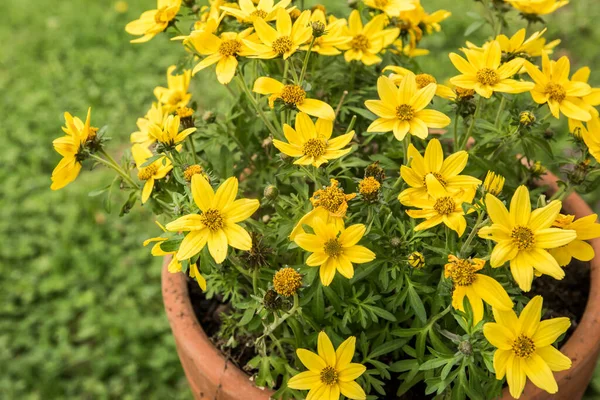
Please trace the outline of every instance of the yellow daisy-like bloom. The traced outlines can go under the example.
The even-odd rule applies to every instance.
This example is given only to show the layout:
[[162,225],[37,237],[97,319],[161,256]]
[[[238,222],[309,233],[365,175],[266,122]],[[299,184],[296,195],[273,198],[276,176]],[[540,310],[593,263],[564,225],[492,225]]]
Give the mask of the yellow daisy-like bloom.
[[569,80],[570,66],[570,60],[565,56],[561,57],[558,61],[551,61],[546,53],[542,53],[542,70],[528,61],[524,65],[529,75],[535,82],[535,87],[531,90],[531,94],[535,102],[539,104],[547,104],[554,117],[558,119],[561,113],[572,119],[584,121],[589,121],[592,116],[585,108],[579,105],[580,101],[579,98],[591,94],[591,88],[587,83]]
[[139,130],[140,131],[133,132],[130,136],[130,142],[133,143],[143,144],[147,147],[151,144],[155,142],[155,139],[149,135],[149,127],[155,125],[159,127],[163,126],[164,123],[169,114],[159,101],[158,103],[153,103],[144,118],[138,118],[136,124]]
[[132,40],[131,43],[140,43],[147,42],[166,29],[171,21],[174,20],[180,9],[181,4],[181,0],[157,0],[157,9],[146,11],[142,13],[139,19],[131,22],[126,25],[125,29],[127,33],[138,36],[141,35],[142,37]]
[[513,397],[518,399],[522,393],[528,377],[535,386],[553,394],[558,392],[558,387],[552,372],[567,370],[572,366],[571,360],[551,345],[567,330],[571,324],[569,319],[565,317],[557,318],[541,321],[543,298],[539,296],[535,296],[522,311],[518,318],[513,310],[504,311],[493,309],[495,323],[485,323],[483,332],[487,340],[497,349],[494,355],[493,364],[497,379],[501,380],[506,376],[510,393]]
[[547,15],[568,4],[570,2],[567,0],[505,0],[505,1],[524,14],[539,15]]
[[145,182],[142,191],[142,205],[150,198],[156,180],[162,179],[173,169],[171,162],[165,157],[161,157],[145,167],[141,166],[146,163],[149,158],[153,157],[153,153],[146,147],[140,144],[134,144],[131,149],[132,155],[138,170],[138,179]]
[[529,91],[535,86],[532,82],[522,82],[509,78],[516,74],[523,66],[525,60],[521,58],[516,58],[508,62],[501,65],[501,59],[502,53],[500,43],[494,39],[483,51],[470,49],[462,49],[466,56],[467,60],[455,53],[450,53],[450,59],[453,64],[462,74],[449,79],[451,83],[462,88],[475,90],[480,95],[486,98],[490,98],[494,92],[511,93],[521,93]]
[[570,263],[572,258],[582,261],[589,261],[593,259],[595,255],[594,248],[585,241],[600,237],[600,224],[596,222],[597,218],[597,214],[593,214],[574,220],[575,216],[559,214],[552,226],[563,229],[572,230],[576,231],[576,239],[564,246],[554,248],[549,250],[550,254],[555,258],[560,266],[566,266]]
[[397,88],[391,79],[385,76],[378,77],[377,88],[380,100],[366,100],[365,105],[368,109],[379,117],[368,127],[367,132],[387,132],[392,131],[397,140],[402,141],[408,132],[424,140],[428,135],[428,128],[442,128],[450,124],[451,120],[444,114],[436,110],[426,109],[436,92],[437,85],[432,83],[421,89],[417,89],[416,76],[409,70]]
[[448,255],[448,262],[445,266],[444,274],[446,278],[450,278],[454,285],[452,300],[452,304],[454,308],[464,312],[463,300],[466,295],[473,311],[473,322],[475,325],[483,319],[484,311],[483,300],[494,308],[505,311],[512,310],[513,304],[505,289],[495,279],[477,272],[482,269],[485,264],[485,260],[476,258],[470,259],[460,259],[453,255]]
[[304,11],[293,24],[290,15],[285,10],[280,8],[277,13],[276,30],[261,18],[254,20],[254,28],[260,40],[260,43],[248,40],[244,40],[244,42],[252,52],[251,58],[270,59],[280,57],[287,59],[298,50],[300,46],[310,40],[312,33],[312,29],[309,24],[310,14],[309,10]]
[[200,210],[200,214],[195,213],[184,216],[166,225],[167,230],[176,232],[183,231],[189,232],[184,238],[176,255],[179,260],[186,260],[197,254],[208,244],[209,251],[216,263],[220,264],[225,260],[228,250],[228,245],[240,250],[250,250],[252,246],[252,240],[247,231],[238,224],[251,216],[259,208],[259,201],[255,199],[241,199],[235,200],[238,190],[238,180],[234,177],[227,179],[215,192],[207,180],[201,174],[197,174],[192,177],[191,188],[194,201]]
[[[596,106],[600,105],[600,88],[591,88],[591,93],[580,98],[576,104],[590,113],[593,119],[599,116]],[[590,68],[586,66],[579,69],[572,75],[571,80],[575,82],[582,82],[587,84],[591,73]],[[570,132],[573,133],[578,128],[582,128],[583,124],[582,121],[569,118],[568,122]]]
[[411,10],[401,12],[398,19],[401,20],[403,25],[403,30],[406,28],[410,33],[420,40],[423,34],[421,27],[424,27],[426,32],[429,34],[440,31],[441,27],[440,23],[451,16],[451,12],[441,9],[430,14],[426,12],[418,0],[414,0],[415,8]]
[[309,115],[331,121],[335,120],[335,113],[332,107],[323,101],[312,99],[306,97],[307,93],[303,88],[297,85],[291,84],[286,85],[272,78],[266,77],[260,77],[255,82],[253,88],[254,92],[265,95],[270,95],[269,100],[269,105],[272,109],[276,100],[280,99],[284,102],[286,106],[295,108]]
[[485,178],[484,183],[484,187],[486,192],[496,196],[501,193],[504,186],[505,181],[505,177],[496,173],[492,171],[488,171]]
[[239,0],[239,8],[236,8],[227,6],[223,6],[220,8],[228,14],[233,16],[246,23],[253,23],[260,19],[268,22],[276,19],[277,13],[280,9],[286,11],[287,14],[296,7],[292,7],[286,10],[292,0],[282,0],[275,4],[273,0],[260,0],[256,6],[251,0]]
[[471,203],[475,194],[475,190],[462,190],[455,192],[450,192],[443,187],[440,181],[431,173],[426,176],[425,182],[430,198],[414,200],[412,205],[421,208],[421,210],[406,210],[407,214],[412,218],[425,218],[426,220],[415,227],[415,231],[428,229],[443,223],[451,229],[457,232],[460,238],[466,229],[466,221],[464,217],[463,203]]
[[312,221],[311,226],[316,234],[301,233],[296,236],[294,240],[297,245],[303,249],[312,253],[306,261],[307,266],[320,267],[320,280],[325,287],[330,285],[337,271],[343,276],[350,280],[354,275],[353,263],[361,264],[369,262],[375,259],[375,253],[363,246],[357,245],[365,233],[366,227],[360,223],[341,229],[332,223],[327,224],[322,219],[318,218]]
[[297,293],[298,289],[302,286],[302,275],[292,268],[287,267],[281,269],[276,272],[273,278],[273,287],[276,292],[280,295],[286,297],[290,297]]
[[289,388],[300,390],[310,390],[305,400],[339,400],[340,394],[351,400],[366,400],[366,392],[354,381],[366,371],[366,367],[361,364],[351,362],[355,351],[356,338],[352,336],[347,339],[335,350],[331,341],[325,332],[320,332],[318,338],[318,355],[306,349],[297,349],[296,353],[301,361],[308,370],[292,377],[287,384]]
[[398,17],[401,12],[415,9],[416,8],[415,4],[413,0],[364,0],[364,4],[368,7],[380,10],[386,14],[391,17]]
[[188,91],[191,78],[191,70],[184,70],[183,74],[172,75],[177,66],[173,65],[167,69],[167,77],[168,87],[156,87],[154,90],[154,94],[158,101],[163,104],[167,112],[172,112],[179,108],[186,107],[191,99],[191,95]]
[[581,136],[585,143],[588,148],[589,153],[600,163],[600,117],[594,117],[586,123],[587,127],[585,128],[581,127]]
[[[436,78],[429,74],[423,73],[415,75],[417,90],[423,89],[425,87],[430,84],[435,84],[436,88],[435,95],[447,99],[453,99],[457,96],[450,87],[444,85],[438,84]],[[396,85],[400,85],[405,76],[413,71],[397,66],[388,66],[383,69],[383,72],[390,71],[393,73],[388,76]]]
[[502,52],[509,54],[525,54],[531,57],[540,57],[544,53],[551,54],[556,46],[562,41],[559,39],[546,43],[546,39],[542,37],[546,31],[546,27],[541,31],[535,32],[528,38],[526,40],[526,29],[522,28],[509,38],[505,35],[500,35],[495,38],[500,44]]
[[342,50],[346,50],[344,55],[346,62],[356,61],[360,61],[366,65],[373,65],[381,62],[383,60],[377,54],[392,44],[400,34],[399,28],[384,29],[387,23],[387,17],[383,13],[377,16],[363,26],[360,14],[358,10],[353,10],[350,15],[348,25],[344,30],[344,36],[349,36],[353,39],[338,47]]
[[[316,38],[310,51],[323,55],[333,56],[341,54],[341,52],[338,48],[349,42],[352,38],[346,35],[345,27],[348,22],[344,19],[338,19],[333,16],[331,16],[327,19],[324,12],[320,9],[315,9],[312,13],[310,19],[310,23],[321,23],[324,27],[324,35]],[[310,45],[301,46],[301,50],[307,51],[309,46]]]
[[196,127],[185,129],[179,132],[180,126],[180,116],[169,115],[161,127],[155,124],[148,126],[148,135],[155,140],[166,146],[172,147],[184,141],[186,137],[196,131]]
[[295,131],[291,126],[284,124],[283,130],[285,136],[289,143],[278,140],[273,140],[274,146],[286,155],[293,157],[301,157],[293,163],[300,165],[307,165],[311,164],[317,168],[331,160],[339,158],[349,153],[351,148],[342,149],[354,138],[354,131],[344,134],[333,139],[331,137],[333,130],[333,121],[322,119],[318,119],[315,125],[307,114],[303,113],[298,113],[296,117],[295,126]]
[[53,171],[51,178],[52,182],[51,187],[52,190],[58,190],[66,186],[77,178],[82,166],[82,159],[80,152],[87,141],[95,136],[96,132],[95,128],[90,126],[91,112],[90,107],[87,114],[86,121],[84,124],[79,118],[73,116],[67,112],[64,113],[65,123],[66,126],[62,128],[66,135],[56,139],[53,142],[54,149],[63,157]]
[[300,220],[293,229],[290,235],[290,240],[294,240],[299,233],[304,233],[302,225],[311,225],[314,219],[321,219],[328,224],[332,223],[339,229],[343,229],[344,225],[344,219],[348,206],[348,201],[356,197],[356,193],[345,194],[343,189],[339,186],[339,182],[334,179],[330,179],[330,186],[316,191],[314,193],[310,200],[314,208],[304,216]]
[[481,184],[480,180],[467,175],[459,175],[467,165],[468,155],[467,151],[460,151],[453,154],[444,159],[443,150],[439,139],[432,139],[428,144],[423,157],[418,151],[414,145],[410,144],[408,150],[409,166],[402,165],[400,172],[403,179],[410,187],[399,194],[398,199],[404,206],[413,206],[415,201],[423,200],[427,200],[429,196],[427,191],[426,178],[431,173],[445,189],[450,192],[456,192],[470,188],[474,190]]
[[511,272],[516,282],[523,291],[530,291],[535,269],[539,273],[549,275],[557,279],[563,279],[565,275],[563,270],[547,250],[568,244],[576,238],[576,232],[572,230],[565,230],[551,227],[560,211],[562,203],[556,200],[541,208],[531,211],[530,197],[528,189],[522,185],[516,191],[512,198],[510,205],[510,213],[499,199],[491,194],[487,194],[485,200],[487,211],[493,223],[491,226],[481,228],[478,234],[481,238],[489,239],[497,242],[491,254],[490,263],[493,268],[501,267],[505,262],[510,261]]

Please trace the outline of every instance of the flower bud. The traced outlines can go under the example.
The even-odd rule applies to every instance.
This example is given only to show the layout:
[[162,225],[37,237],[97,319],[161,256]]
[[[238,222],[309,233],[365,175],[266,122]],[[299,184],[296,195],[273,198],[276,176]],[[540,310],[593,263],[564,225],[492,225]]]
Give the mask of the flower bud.
[[391,247],[396,248],[400,247],[402,244],[402,239],[398,237],[395,236],[390,239],[390,243],[389,241]]
[[211,111],[207,111],[203,114],[202,118],[204,122],[209,123],[213,123],[216,119],[216,115]]
[[536,120],[536,118],[533,112],[529,111],[524,111],[520,113],[519,117],[519,121],[521,125],[526,126],[531,126]]
[[471,343],[467,340],[464,340],[459,343],[458,348],[459,352],[460,352],[465,355],[468,356],[472,355],[472,347]]
[[359,191],[363,200],[368,203],[375,203],[378,199],[380,191],[381,185],[374,177],[370,176],[360,181],[359,186]]
[[425,259],[422,253],[418,252],[414,252],[410,254],[408,258],[408,262],[410,266],[416,269],[420,269],[424,267],[425,265]]
[[506,179],[502,176],[497,174],[492,171],[488,171],[484,183],[484,187],[486,192],[496,196],[502,191]]
[[314,38],[318,38],[326,34],[326,27],[324,23],[320,21],[315,21],[311,23],[312,33]]
[[280,309],[282,305],[282,300],[274,290],[270,289],[265,293],[263,300],[263,304],[265,308],[266,309],[270,311],[275,311]]
[[280,295],[286,297],[292,296],[297,293],[298,289],[302,286],[302,275],[292,268],[287,267],[281,269],[274,274],[273,280],[274,290]]
[[180,121],[183,128],[186,129],[194,127],[194,110],[188,107],[184,107],[176,110],[176,114],[180,117]]
[[274,185],[268,185],[264,190],[264,197],[270,200],[275,200],[278,196],[279,192],[278,188]]
[[534,175],[539,176],[544,175],[547,171],[546,167],[543,166],[540,161],[536,161],[531,168],[531,171]]
[[197,174],[201,174],[205,177],[207,177],[203,169],[200,165],[196,164],[187,167],[184,171],[184,177],[187,182],[191,182],[193,176]]

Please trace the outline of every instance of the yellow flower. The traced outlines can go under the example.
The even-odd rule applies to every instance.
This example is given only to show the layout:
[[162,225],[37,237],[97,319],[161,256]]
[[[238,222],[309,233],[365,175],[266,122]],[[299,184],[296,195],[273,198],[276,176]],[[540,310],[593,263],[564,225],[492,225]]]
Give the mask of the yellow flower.
[[237,56],[246,56],[252,53],[243,40],[249,37],[254,28],[249,28],[239,33],[231,32],[222,33],[219,37],[208,31],[201,32],[193,31],[184,43],[189,44],[199,53],[206,57],[196,65],[192,72],[192,75],[205,68],[216,63],[216,72],[218,81],[222,84],[228,84],[234,77],[238,64]]
[[496,196],[501,193],[504,186],[505,181],[505,177],[496,173],[492,171],[488,171],[485,178],[484,183],[484,187],[486,192]]
[[412,36],[415,35],[420,40],[423,34],[421,27],[424,27],[426,32],[430,34],[433,32],[439,32],[441,29],[440,23],[451,16],[451,12],[441,9],[430,14],[426,12],[418,0],[414,0],[415,8],[411,10],[401,12],[398,19],[401,20],[403,25],[403,30],[406,28]]
[[278,140],[273,140],[274,146],[286,155],[293,157],[301,157],[293,163],[300,165],[307,165],[311,164],[317,168],[331,160],[344,156],[350,152],[351,148],[342,149],[354,138],[354,131],[344,134],[333,139],[331,137],[333,130],[333,121],[322,119],[318,119],[315,125],[307,114],[301,112],[297,114],[295,124],[295,130],[290,126],[285,123],[283,128],[284,134],[289,143]]
[[166,225],[168,231],[188,231],[179,248],[176,257],[181,260],[186,260],[197,254],[208,244],[209,251],[216,263],[220,264],[225,260],[229,246],[242,250],[250,250],[252,246],[252,240],[247,231],[238,224],[251,216],[259,208],[259,201],[254,199],[243,199],[235,200],[238,190],[238,180],[234,177],[227,179],[218,189],[215,193],[206,179],[201,174],[197,174],[192,177],[191,188],[193,199],[202,214],[193,213],[182,217]]
[[149,127],[153,125],[160,127],[163,125],[169,113],[163,107],[161,103],[157,102],[158,103],[153,103],[144,118],[138,118],[136,124],[139,130],[140,131],[133,132],[130,136],[131,143],[135,143],[144,144],[146,147],[155,142],[155,139],[149,135]]
[[543,104],[547,103],[550,110],[555,118],[559,118],[561,112],[568,117],[576,120],[587,121],[591,120],[591,114],[583,107],[578,104],[581,101],[577,98],[591,94],[591,88],[587,83],[569,80],[570,64],[569,59],[565,56],[561,57],[558,61],[551,61],[546,53],[542,53],[542,70],[531,63],[527,61],[524,65],[529,75],[535,82],[535,87],[531,90],[531,94],[535,102],[539,104]]
[[435,94],[437,85],[431,83],[421,89],[417,90],[416,77],[409,70],[398,88],[391,79],[385,76],[378,77],[377,88],[380,100],[366,100],[365,105],[368,109],[379,117],[368,127],[367,132],[387,132],[392,131],[397,140],[402,141],[408,132],[424,140],[428,135],[428,128],[442,128],[450,124],[451,120],[444,114],[435,110],[426,109]]
[[457,152],[444,159],[443,149],[438,139],[432,139],[428,144],[423,158],[414,145],[410,144],[408,150],[409,166],[402,166],[400,172],[403,179],[410,187],[399,194],[398,199],[404,206],[413,206],[416,201],[429,199],[426,182],[426,176],[431,175],[436,178],[441,185],[449,192],[456,192],[469,188],[474,191],[481,183],[479,179],[466,175],[459,175],[466,166],[468,159],[468,154],[465,150]]
[[85,124],[78,118],[73,116],[67,112],[64,113],[65,123],[66,126],[62,128],[66,135],[56,139],[53,142],[54,149],[63,157],[53,171],[51,178],[52,182],[51,187],[52,190],[58,190],[64,187],[76,179],[81,169],[84,156],[80,153],[88,140],[95,138],[96,132],[96,128],[90,127],[91,111],[89,107]]
[[344,36],[349,36],[353,38],[350,41],[338,47],[345,51],[344,56],[346,61],[350,62],[354,60],[363,62],[366,65],[373,65],[381,62],[383,60],[377,54],[394,42],[398,36],[400,32],[399,28],[384,29],[387,22],[387,18],[383,13],[377,16],[363,26],[360,14],[358,10],[353,10],[350,15],[348,25],[344,30]]
[[131,40],[131,43],[142,43],[151,40],[152,38],[166,29],[171,21],[174,20],[181,6],[181,0],[157,0],[157,9],[146,11],[141,14],[140,18],[127,24],[125,28],[126,32],[132,35],[143,35],[140,38]]
[[372,176],[368,176],[363,179],[359,182],[359,192],[363,200],[368,203],[373,203],[377,202],[381,188],[381,184],[376,178]]
[[171,261],[168,265],[168,272],[173,273],[181,272],[182,268],[181,262],[175,257],[176,251],[163,251],[160,244],[169,239],[161,236],[147,239],[143,242],[143,246],[146,246],[151,243],[155,243],[154,244],[151,250],[151,254],[158,257],[161,256],[172,255]]
[[421,210],[406,210],[407,214],[412,218],[425,218],[426,220],[415,227],[415,231],[428,229],[443,223],[451,229],[457,232],[460,238],[466,229],[466,222],[462,205],[464,202],[471,204],[476,190],[461,190],[457,192],[450,192],[446,190],[434,175],[430,173],[426,177],[426,185],[430,198],[415,200],[412,205],[421,208]]
[[184,70],[183,74],[177,75],[172,75],[177,66],[173,65],[168,68],[167,73],[168,88],[162,87],[156,87],[154,90],[154,94],[158,101],[163,104],[168,112],[172,112],[178,108],[182,108],[187,106],[191,98],[191,95],[188,90],[191,78],[191,70]]
[[[436,88],[435,95],[447,99],[452,99],[457,97],[450,87],[444,85],[438,84],[436,78],[429,74],[423,73],[415,75],[417,90],[423,89],[425,87],[430,84],[435,84]],[[405,76],[412,71],[405,68],[397,66],[388,66],[383,69],[383,72],[388,71],[392,71],[389,77],[396,85],[400,85]]]
[[[349,42],[352,38],[346,35],[345,27],[348,22],[344,19],[338,19],[332,16],[330,16],[328,21],[324,12],[319,9],[315,9],[312,13],[310,19],[311,23],[321,23],[324,27],[324,35],[316,38],[313,44],[311,51],[315,52],[319,54],[332,56],[341,54],[341,52],[338,48]],[[301,47],[301,50],[307,51],[309,46],[307,45]]]
[[279,57],[287,59],[298,50],[300,46],[307,42],[311,38],[312,30],[309,23],[310,15],[310,11],[306,10],[300,16],[293,24],[290,15],[284,9],[280,8],[277,13],[276,29],[260,18],[254,20],[254,28],[260,40],[260,43],[248,40],[243,40],[253,54],[249,57],[267,59]]
[[335,113],[332,107],[326,103],[322,101],[314,99],[306,98],[306,91],[301,87],[297,85],[291,84],[286,85],[272,78],[266,77],[260,77],[255,82],[253,88],[254,92],[265,95],[269,94],[269,106],[274,109],[274,104],[277,99],[281,99],[286,106],[295,108],[309,115],[332,121],[335,119]]
[[276,292],[280,295],[284,297],[290,297],[297,293],[298,289],[302,286],[302,275],[294,269],[289,267],[286,267],[281,269],[276,272],[273,278],[273,287]]
[[590,154],[600,163],[600,117],[594,117],[589,121],[587,123],[587,128],[581,128],[581,136],[585,143],[588,148]]
[[484,313],[483,300],[494,308],[505,311],[512,310],[513,304],[505,289],[495,279],[477,272],[482,269],[485,264],[485,260],[476,258],[470,259],[460,259],[453,255],[448,255],[448,262],[445,266],[444,274],[446,278],[450,278],[454,285],[452,300],[453,307],[464,312],[464,307],[463,302],[465,295],[468,299],[473,312],[473,321],[474,325],[480,322],[483,318]]
[[495,38],[500,44],[502,52],[515,55],[525,54],[531,57],[537,57],[541,56],[543,52],[550,54],[554,51],[552,50],[561,42],[560,38],[549,43],[546,43],[546,39],[542,37],[546,31],[546,27],[542,31],[534,32],[529,38],[525,39],[526,35],[526,29],[522,28],[509,38],[505,35],[500,35]]
[[567,0],[506,0],[504,1],[510,4],[516,9],[520,11],[524,14],[539,15],[544,15],[549,14],[564,6],[570,2]]
[[564,355],[552,345],[570,326],[570,320],[565,317],[557,318],[541,321],[542,307],[543,300],[541,296],[535,296],[522,311],[518,318],[513,310],[503,311],[493,309],[495,323],[486,323],[483,328],[483,332],[487,340],[497,349],[494,354],[493,364],[496,374],[496,379],[501,380],[506,376],[511,396],[518,399],[522,394],[527,378],[536,386],[552,394],[558,393],[558,387],[552,372],[566,370],[570,368],[572,364],[570,359]]
[[204,291],[206,291],[207,287],[206,279],[201,275],[198,267],[196,263],[191,263],[190,265],[189,274],[190,278],[195,278],[200,288]]
[[366,367],[361,364],[351,362],[355,351],[356,338],[352,336],[347,339],[335,350],[331,341],[325,332],[320,332],[318,338],[318,355],[306,349],[297,349],[297,355],[308,371],[300,373],[288,380],[287,387],[298,390],[311,390],[305,399],[322,400],[338,400],[341,395],[353,400],[366,400],[366,392],[354,381],[366,371]]
[[474,90],[483,97],[490,98],[494,92],[513,93],[520,93],[530,91],[535,85],[530,82],[522,82],[515,80],[509,78],[516,74],[522,67],[525,60],[521,58],[516,58],[508,62],[501,65],[501,59],[502,53],[499,41],[494,40],[483,51],[471,49],[463,49],[468,61],[454,52],[449,54],[451,61],[461,74],[450,79],[451,83],[462,88]]
[[[576,104],[590,113],[593,119],[600,115],[594,106],[600,105],[600,88],[591,88],[591,93],[580,98]],[[582,67],[575,72],[572,76],[572,81],[579,82],[588,83],[591,71],[589,67]],[[574,133],[577,128],[582,128],[583,124],[581,121],[570,118],[568,119],[570,133]]]
[[187,136],[196,131],[196,128],[190,128],[180,131],[180,116],[169,115],[161,127],[155,124],[148,126],[148,135],[155,140],[166,146],[172,147],[184,141]]
[[260,19],[268,22],[276,19],[277,13],[280,9],[286,11],[286,14],[295,8],[295,7],[286,10],[292,0],[282,0],[275,4],[273,0],[262,0],[255,6],[252,0],[239,0],[239,8],[229,7],[224,6],[220,9],[246,23],[253,23]]
[[155,180],[163,179],[173,168],[171,162],[166,157],[162,157],[156,160],[149,165],[143,166],[153,155],[149,149],[143,145],[139,144],[133,144],[131,151],[138,170],[138,177],[140,180],[145,182],[143,187],[141,200],[143,205],[148,200],[154,187]]
[[575,216],[559,214],[552,226],[563,229],[574,230],[576,233],[576,239],[564,246],[554,248],[549,250],[550,254],[555,258],[560,266],[566,266],[570,263],[572,258],[582,261],[589,261],[593,259],[595,255],[593,247],[584,241],[600,237],[600,224],[596,222],[597,218],[597,214],[593,214],[574,220]]
[[364,0],[365,5],[368,7],[380,10],[387,14],[388,16],[393,17],[398,17],[401,12],[415,9],[416,7],[413,0]]
[[577,237],[574,230],[564,230],[551,227],[560,211],[562,203],[556,200],[541,208],[531,211],[531,206],[529,192],[525,186],[519,186],[512,198],[510,205],[510,213],[501,201],[491,194],[487,194],[485,200],[487,211],[493,223],[491,226],[481,228],[478,233],[480,237],[498,242],[491,253],[490,263],[493,268],[501,267],[505,262],[510,261],[511,272],[516,282],[523,291],[530,291],[533,279],[534,269],[541,274],[546,274],[558,279],[563,279],[566,274],[547,250],[565,245],[569,243]]

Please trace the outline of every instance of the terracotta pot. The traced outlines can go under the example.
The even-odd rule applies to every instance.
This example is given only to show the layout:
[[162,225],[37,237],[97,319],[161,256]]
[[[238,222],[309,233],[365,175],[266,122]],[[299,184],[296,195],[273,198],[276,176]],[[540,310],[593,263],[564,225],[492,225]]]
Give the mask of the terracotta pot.
[[[185,274],[170,274],[166,267],[169,260],[165,259],[162,272],[162,289],[165,308],[176,344],[178,354],[195,399],[228,400],[268,400],[273,392],[255,386],[248,375],[226,360],[205,334],[196,318],[189,299]],[[600,240],[597,239],[590,241],[597,255],[591,263],[591,282],[590,294],[584,315],[574,333],[560,350],[574,361],[571,370],[556,373],[560,393],[551,395],[537,388],[529,381],[521,399],[532,400],[561,399],[575,400],[581,398],[591,379],[600,350]],[[564,209],[578,218],[591,214],[592,210],[578,194],[571,194],[564,202]],[[548,173],[539,184],[548,186],[551,193],[557,190],[556,177]],[[506,389],[502,398],[507,400],[512,398]]]

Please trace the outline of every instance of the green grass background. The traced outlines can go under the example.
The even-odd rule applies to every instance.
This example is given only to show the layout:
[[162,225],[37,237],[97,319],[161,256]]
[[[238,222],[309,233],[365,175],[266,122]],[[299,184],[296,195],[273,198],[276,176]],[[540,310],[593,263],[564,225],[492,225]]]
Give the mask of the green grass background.
[[[87,399],[190,398],[163,309],[160,291],[160,259],[153,259],[140,243],[157,232],[151,213],[140,208],[120,219],[116,204],[111,215],[104,210],[101,198],[88,196],[89,192],[107,184],[113,175],[103,169],[83,172],[77,182],[58,192],[49,191],[50,173],[60,157],[52,151],[51,140],[60,135],[65,109],[81,117],[91,105],[94,125],[109,125],[113,153],[121,154],[127,147],[128,134],[134,130],[137,117],[144,114],[152,100],[152,88],[165,82],[164,71],[182,55],[182,49],[162,36],[144,45],[131,45],[123,26],[142,12],[153,7],[154,0],[128,0],[129,11],[117,13],[114,0],[3,0],[0,9],[4,19],[0,27],[0,162],[0,372],[0,399],[45,399],[82,398]],[[600,30],[593,25],[600,15],[594,0],[577,0],[552,17],[548,37],[562,37],[561,52],[568,53],[576,66],[600,66]],[[478,10],[479,5],[471,0],[422,0],[427,9],[448,8],[454,16],[443,24],[445,31],[425,40],[433,55],[419,59],[423,68],[443,80],[454,73],[445,53],[465,43],[463,33],[472,20],[465,12]],[[204,79],[213,79],[212,70],[194,79],[195,98],[201,106],[218,104],[223,90]],[[342,0],[325,2],[340,11],[345,7]],[[600,84],[600,71],[591,77],[594,84]],[[592,385],[600,388],[600,376]]]

